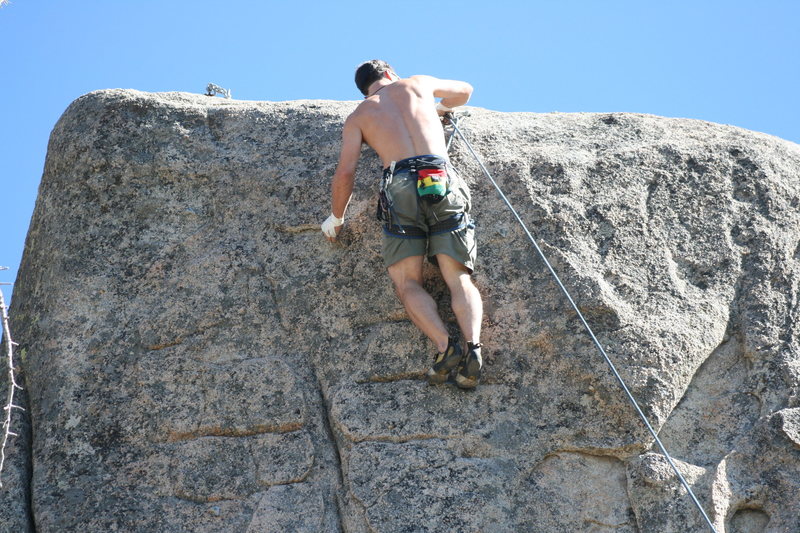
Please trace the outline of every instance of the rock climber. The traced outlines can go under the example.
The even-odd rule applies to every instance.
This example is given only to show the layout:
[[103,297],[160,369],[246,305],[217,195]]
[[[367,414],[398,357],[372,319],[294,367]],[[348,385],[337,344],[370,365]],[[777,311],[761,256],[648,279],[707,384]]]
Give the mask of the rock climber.
[[[332,214],[322,223],[322,232],[333,243],[343,227],[345,214],[354,186],[354,177],[363,142],[376,151],[382,162],[383,174],[379,195],[378,215],[383,224],[382,255],[397,294],[411,320],[437,347],[434,362],[426,374],[429,383],[444,383],[454,371],[456,384],[462,388],[473,388],[479,384],[482,367],[480,332],[483,309],[481,296],[471,279],[476,257],[474,226],[469,217],[471,198],[467,185],[450,164],[440,117],[468,101],[474,88],[468,83],[422,75],[400,78],[389,64],[378,59],[360,64],[356,71],[355,82],[365,99],[347,118],[343,127],[341,152],[332,183]],[[452,307],[466,344],[465,352],[458,337],[451,336],[438,313],[436,302],[422,286],[423,259],[426,255],[437,265],[451,293]]]

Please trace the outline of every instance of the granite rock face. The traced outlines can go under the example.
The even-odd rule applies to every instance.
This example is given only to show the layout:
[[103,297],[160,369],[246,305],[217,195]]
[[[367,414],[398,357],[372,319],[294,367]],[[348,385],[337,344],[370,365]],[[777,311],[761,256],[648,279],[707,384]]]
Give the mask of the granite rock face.
[[[455,140],[450,157],[472,188],[479,241],[479,264],[474,278],[485,299],[485,379],[475,392],[421,380],[434,350],[407,319],[383,269],[374,207],[379,161],[365,148],[344,233],[336,246],[324,241],[317,225],[329,212],[329,182],[337,160],[341,125],[355,102],[239,102],[185,94],[108,90],[89,94],[72,103],[54,130],[11,312],[15,336],[21,344],[30,423],[14,461],[16,489],[2,493],[1,530],[49,532],[74,531],[520,532],[700,532],[705,526],[530,244],[461,142]],[[544,249],[720,532],[800,532],[800,287],[800,146],[765,135],[698,121],[625,114],[522,114],[466,108],[462,128]],[[427,284],[452,326],[447,290],[431,265]]]

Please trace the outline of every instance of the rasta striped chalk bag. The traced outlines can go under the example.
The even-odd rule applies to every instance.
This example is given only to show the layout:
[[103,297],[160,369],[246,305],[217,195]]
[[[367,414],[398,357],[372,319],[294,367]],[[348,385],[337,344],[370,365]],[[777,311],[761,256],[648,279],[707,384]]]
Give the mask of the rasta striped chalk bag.
[[447,175],[445,169],[440,169],[435,168],[431,169],[419,169],[417,172],[417,192],[420,198],[431,203],[436,203],[442,200],[447,195]]

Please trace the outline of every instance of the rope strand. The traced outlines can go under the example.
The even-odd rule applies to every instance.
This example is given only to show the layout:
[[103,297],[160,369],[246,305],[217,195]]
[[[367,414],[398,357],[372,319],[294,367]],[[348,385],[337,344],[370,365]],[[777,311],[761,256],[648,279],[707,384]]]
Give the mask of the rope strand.
[[519,215],[476,153],[459,128],[455,117],[451,113],[450,121],[454,129],[481,168],[484,173],[491,182],[521,226],[550,273],[569,302],[598,350],[602,355],[620,385],[671,467],[686,490],[712,532],[717,533],[716,529],[689,485],[668,452],[614,365],[576,304],[536,241]]

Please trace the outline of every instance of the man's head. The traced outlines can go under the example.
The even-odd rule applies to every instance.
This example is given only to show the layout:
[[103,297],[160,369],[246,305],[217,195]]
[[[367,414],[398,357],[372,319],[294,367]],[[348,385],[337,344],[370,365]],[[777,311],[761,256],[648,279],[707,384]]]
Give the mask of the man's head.
[[358,66],[355,75],[355,82],[358,89],[366,96],[369,88],[374,82],[380,80],[388,72],[394,74],[394,69],[384,61],[375,59],[367,61]]

